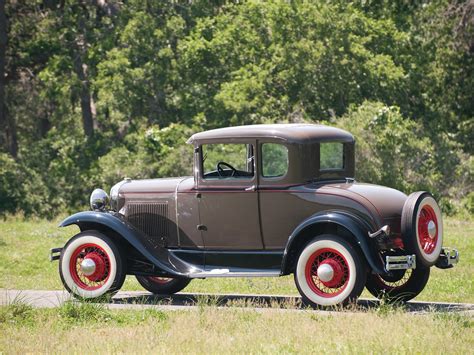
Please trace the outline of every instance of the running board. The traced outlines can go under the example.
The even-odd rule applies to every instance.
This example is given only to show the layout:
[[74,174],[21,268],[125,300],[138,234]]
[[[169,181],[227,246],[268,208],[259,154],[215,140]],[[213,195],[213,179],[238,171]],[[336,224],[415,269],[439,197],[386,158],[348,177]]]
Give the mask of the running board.
[[278,277],[282,274],[280,270],[242,270],[236,271],[238,270],[220,269],[213,269],[211,270],[198,272],[194,273],[191,273],[187,276],[190,278],[207,278],[230,277]]

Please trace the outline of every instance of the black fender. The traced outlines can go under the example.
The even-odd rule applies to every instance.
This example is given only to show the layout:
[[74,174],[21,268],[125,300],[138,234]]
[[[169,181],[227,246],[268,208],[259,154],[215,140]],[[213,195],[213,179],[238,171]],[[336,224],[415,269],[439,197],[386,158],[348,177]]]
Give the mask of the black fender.
[[288,257],[292,247],[298,238],[307,228],[315,226],[319,224],[334,224],[342,227],[346,229],[354,236],[356,244],[360,247],[372,271],[379,274],[385,274],[386,272],[383,262],[376,250],[370,245],[368,235],[369,227],[357,217],[345,212],[322,212],[309,217],[296,227],[289,238],[284,251],[282,262],[282,274],[287,274],[290,261]]
[[150,243],[149,238],[123,218],[119,213],[113,212],[106,212],[87,211],[77,213],[66,218],[59,225],[59,227],[64,227],[72,225],[77,225],[82,231],[97,228],[97,226],[102,226],[113,231],[125,240],[149,261],[165,273],[177,277],[185,277],[197,269],[194,265],[188,264],[174,255],[167,249]]

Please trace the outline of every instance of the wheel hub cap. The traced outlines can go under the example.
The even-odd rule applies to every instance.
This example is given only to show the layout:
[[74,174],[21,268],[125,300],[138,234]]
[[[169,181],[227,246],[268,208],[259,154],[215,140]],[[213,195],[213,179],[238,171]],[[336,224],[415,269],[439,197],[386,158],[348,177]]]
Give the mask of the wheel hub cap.
[[323,282],[328,282],[333,279],[334,275],[334,269],[328,263],[324,263],[320,265],[317,270],[317,275],[319,279]]
[[92,258],[84,258],[80,265],[82,273],[87,276],[93,275],[96,269],[96,264]]
[[318,277],[324,286],[331,288],[339,287],[342,280],[344,274],[342,266],[337,260],[333,259],[325,259],[319,266],[316,273]]
[[430,220],[427,225],[428,233],[429,237],[432,239],[434,239],[436,236],[437,231],[436,229],[436,225],[434,221],[432,220]]

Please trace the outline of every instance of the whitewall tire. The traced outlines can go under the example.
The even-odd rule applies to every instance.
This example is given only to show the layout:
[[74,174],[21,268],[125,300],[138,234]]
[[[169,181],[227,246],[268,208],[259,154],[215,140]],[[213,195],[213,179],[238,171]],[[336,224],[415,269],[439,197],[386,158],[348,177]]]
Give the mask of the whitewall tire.
[[417,262],[425,267],[433,266],[437,261],[442,250],[443,238],[443,225],[442,216],[440,208],[432,195],[426,192],[416,192],[409,195],[403,207],[401,225],[401,231],[404,242],[408,251],[416,254]]
[[340,304],[346,304],[357,299],[361,293],[365,285],[366,279],[366,269],[359,253],[352,245],[342,238],[328,234],[319,236],[312,240],[302,251],[298,259],[294,276],[297,287],[305,302],[313,306],[332,306]]
[[107,294],[112,294],[118,291],[123,284],[125,277],[125,271],[121,256],[118,249],[111,239],[96,231],[86,231],[76,235],[70,239],[62,250],[59,265],[59,271],[64,287],[75,296],[82,298],[98,298]]

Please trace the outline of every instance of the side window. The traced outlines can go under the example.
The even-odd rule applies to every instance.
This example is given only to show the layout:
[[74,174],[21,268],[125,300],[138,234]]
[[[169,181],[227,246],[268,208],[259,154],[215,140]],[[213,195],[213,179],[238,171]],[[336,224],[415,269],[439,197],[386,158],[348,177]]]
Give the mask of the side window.
[[203,179],[251,179],[254,175],[254,162],[253,145],[249,144],[206,144],[201,146],[202,152]]
[[344,169],[344,162],[343,143],[333,142],[326,143],[320,143],[320,170],[340,170]]
[[267,177],[279,177],[283,176],[287,173],[288,167],[288,150],[286,146],[280,144],[270,143],[264,143],[262,146],[262,176]]

